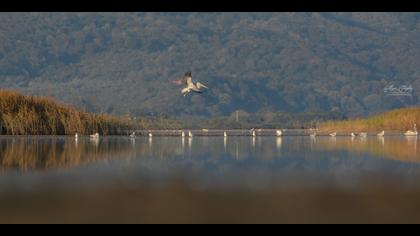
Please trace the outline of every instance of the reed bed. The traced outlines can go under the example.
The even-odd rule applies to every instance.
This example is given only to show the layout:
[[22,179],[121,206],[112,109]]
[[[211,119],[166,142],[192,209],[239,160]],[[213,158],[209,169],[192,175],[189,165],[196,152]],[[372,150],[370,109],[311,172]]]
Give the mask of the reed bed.
[[319,123],[317,127],[321,130],[326,131],[358,132],[378,132],[383,130],[394,131],[404,131],[413,129],[414,124],[420,124],[420,107],[412,107],[410,108],[406,108],[398,109],[380,114],[370,117],[363,119],[362,118],[358,119],[339,121],[330,121]]
[[43,97],[25,96],[17,92],[4,90],[0,90],[0,134],[7,135],[66,135],[78,133],[81,134],[89,134],[97,132],[104,135],[115,134],[122,130],[134,128],[135,124],[127,119],[104,114],[95,114],[77,110],[70,106],[58,103],[51,98]]

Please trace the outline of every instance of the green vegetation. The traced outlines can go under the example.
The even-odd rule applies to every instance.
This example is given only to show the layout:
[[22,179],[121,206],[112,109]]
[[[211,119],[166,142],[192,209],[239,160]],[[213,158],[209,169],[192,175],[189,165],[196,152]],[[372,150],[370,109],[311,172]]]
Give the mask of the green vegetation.
[[[237,110],[243,110],[251,114],[259,114],[268,109],[280,113],[337,112],[349,118],[363,117],[398,108],[420,105],[420,13],[353,13],[349,12],[333,13],[301,13],[0,13],[0,87],[22,91],[25,95],[50,96],[60,101],[90,112],[133,116],[208,117],[228,117]],[[181,97],[179,87],[169,81],[181,78],[187,70],[192,70],[194,78],[209,86],[210,90],[204,94]],[[392,84],[398,86],[413,86],[413,96],[401,97],[385,96],[384,88]]]
[[131,129],[141,129],[165,127],[169,127],[173,128],[179,126],[175,121],[164,119],[133,119],[129,117],[119,117],[103,114],[94,114],[77,110],[69,106],[59,104],[50,98],[27,96],[22,95],[16,92],[0,90],[0,134],[17,135],[66,135],[78,133],[83,134],[91,134],[95,132],[105,135],[118,134]]
[[413,124],[420,124],[420,107],[414,107],[410,108],[399,109],[388,112],[370,117],[365,119],[357,119],[342,121],[333,121],[323,122],[318,124],[318,128],[322,130],[355,132],[370,131],[379,131],[383,130],[398,131],[405,131],[413,128]]

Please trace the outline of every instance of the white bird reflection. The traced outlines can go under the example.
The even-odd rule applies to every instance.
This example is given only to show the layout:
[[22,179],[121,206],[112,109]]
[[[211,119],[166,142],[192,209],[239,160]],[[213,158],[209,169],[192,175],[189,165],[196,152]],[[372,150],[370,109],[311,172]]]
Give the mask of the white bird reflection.
[[335,136],[330,136],[329,138],[330,142],[334,143],[334,145],[337,141],[337,137]]
[[282,138],[281,137],[277,137],[276,140],[276,146],[279,151],[282,147]]
[[235,142],[236,146],[235,155],[235,159],[238,160],[239,160],[239,147],[238,142]]
[[381,144],[383,148],[385,144],[385,137],[383,136],[378,136],[378,140],[382,143]]
[[254,135],[251,140],[251,144],[254,149],[255,147],[256,139]]
[[133,149],[135,146],[136,139],[132,138],[130,138],[130,142],[131,142]]
[[153,143],[153,139],[150,135],[148,139],[149,147],[150,148],[152,148]]
[[99,145],[99,139],[90,139],[90,142],[97,148]]
[[191,136],[188,140],[188,147],[190,150],[192,146],[192,142],[193,138]]
[[409,145],[414,147],[415,153],[417,150],[418,137],[416,136],[405,136],[406,140],[407,140]]

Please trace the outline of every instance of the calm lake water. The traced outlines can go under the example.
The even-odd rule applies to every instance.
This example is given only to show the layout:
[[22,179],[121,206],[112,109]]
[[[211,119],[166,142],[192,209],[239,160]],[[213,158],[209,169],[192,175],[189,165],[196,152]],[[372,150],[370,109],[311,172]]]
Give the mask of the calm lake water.
[[420,223],[420,146],[419,139],[395,136],[382,138],[320,137],[316,139],[308,137],[195,137],[191,138],[171,137],[139,137],[134,140],[127,137],[102,137],[98,142],[82,137],[76,142],[73,137],[14,137],[2,136],[0,140],[0,223],[196,223],[358,223],[381,223]]

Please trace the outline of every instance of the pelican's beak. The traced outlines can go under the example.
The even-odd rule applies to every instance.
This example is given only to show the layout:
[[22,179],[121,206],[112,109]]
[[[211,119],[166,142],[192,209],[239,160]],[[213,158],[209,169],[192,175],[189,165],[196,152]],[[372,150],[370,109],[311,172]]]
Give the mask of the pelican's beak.
[[179,80],[174,80],[171,82],[178,85],[182,85],[183,81],[181,79]]

